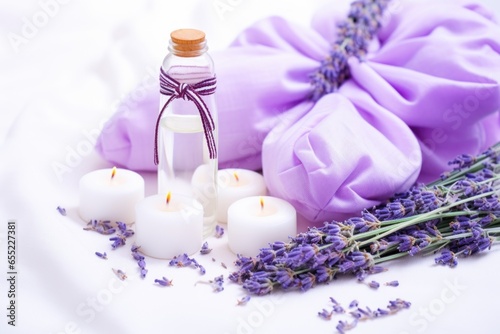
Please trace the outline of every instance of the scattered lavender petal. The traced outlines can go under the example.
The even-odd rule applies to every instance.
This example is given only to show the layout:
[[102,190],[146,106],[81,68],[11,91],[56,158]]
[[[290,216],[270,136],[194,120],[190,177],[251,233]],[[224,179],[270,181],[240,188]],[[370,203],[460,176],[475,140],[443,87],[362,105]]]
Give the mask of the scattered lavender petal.
[[209,249],[208,242],[204,242],[200,251],[200,254],[204,255],[209,254],[212,250],[210,247]]
[[216,225],[215,228],[215,237],[217,238],[221,238],[224,234],[224,228],[219,225]]
[[112,268],[113,271],[117,277],[121,280],[123,280],[127,279],[127,275],[121,270],[120,269],[116,269]]
[[246,305],[251,298],[251,296],[250,295],[246,295],[240,299],[237,300],[237,305],[239,306]]
[[396,287],[399,286],[399,282],[396,280],[388,282],[386,282],[385,285],[388,286]]
[[323,319],[326,320],[331,320],[331,318],[333,314],[333,312],[331,311],[329,312],[325,309],[321,310],[323,311],[318,312],[318,316]]
[[224,290],[223,283],[224,285],[224,280],[223,275],[222,275],[215,277],[214,280],[210,281],[214,290],[214,292],[220,292]]
[[375,281],[370,281],[372,282],[368,283],[368,286],[373,289],[377,289],[381,286],[380,285],[379,283]]
[[95,255],[99,257],[100,258],[107,260],[107,256],[106,252],[101,253],[99,252],[95,252]]
[[59,206],[56,208],[59,213],[63,216],[66,216],[66,212],[65,208]]
[[172,280],[167,279],[166,277],[162,277],[162,279],[155,279],[154,282],[162,286],[166,287],[171,286],[173,285]]
[[358,301],[356,300],[354,300],[349,304],[349,308],[357,308],[358,306]]

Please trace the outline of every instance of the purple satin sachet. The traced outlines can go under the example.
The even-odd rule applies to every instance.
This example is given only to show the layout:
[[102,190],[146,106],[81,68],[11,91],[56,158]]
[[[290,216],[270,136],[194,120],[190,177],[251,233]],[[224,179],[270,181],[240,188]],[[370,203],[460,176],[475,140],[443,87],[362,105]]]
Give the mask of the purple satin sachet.
[[[350,77],[335,92],[324,95],[316,101],[311,100],[311,76],[324,62],[336,37],[336,25],[347,17],[349,3],[334,1],[315,15],[311,29],[300,26],[279,17],[264,19],[243,31],[229,48],[212,54],[216,67],[218,85],[216,95],[219,123],[219,168],[236,167],[262,170],[271,195],[286,199],[310,222],[317,223],[342,218],[379,203],[394,193],[408,188],[417,181],[426,182],[448,169],[447,162],[462,153],[476,154],[500,139],[500,27],[483,7],[473,2],[450,0],[403,1],[385,14],[382,26],[368,46],[368,52],[361,60],[354,56],[348,59]],[[104,158],[115,164],[136,170],[156,170],[153,160],[154,131],[159,105],[159,93],[157,89],[150,92],[138,103],[135,110],[118,111],[107,123],[97,144],[97,148]]]

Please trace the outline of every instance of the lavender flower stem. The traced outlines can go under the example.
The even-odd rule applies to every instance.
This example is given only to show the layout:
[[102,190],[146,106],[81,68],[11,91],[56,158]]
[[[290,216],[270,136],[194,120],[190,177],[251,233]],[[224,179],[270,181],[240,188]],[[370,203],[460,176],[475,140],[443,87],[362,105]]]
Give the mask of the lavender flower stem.
[[408,255],[407,253],[396,253],[394,254],[382,257],[378,257],[374,256],[374,264],[379,264],[388,261],[404,257]]
[[[452,212],[442,213],[435,218],[445,218],[461,216],[472,216],[482,214],[487,214],[490,212],[486,211],[456,211]],[[392,225],[400,224],[399,223],[408,221],[408,217],[403,217],[405,218],[395,219],[391,220],[381,221],[381,227],[385,227],[386,229],[384,231],[389,227]],[[369,233],[365,232],[362,236],[365,237],[369,235]],[[376,230],[376,232],[380,232],[383,228]],[[379,233],[372,233],[372,235],[377,234]],[[361,236],[361,234],[357,234],[359,235]]]
[[[444,236],[445,235],[443,235],[442,239],[450,240],[463,238],[466,237],[472,236],[472,232],[463,232],[465,233],[456,234],[452,234]],[[497,228],[489,228],[483,229],[486,231],[490,233],[499,233],[500,231],[500,227],[495,227]]]
[[[476,185],[479,186],[487,184],[489,185],[493,185],[495,181],[500,180],[500,175],[498,175],[496,176],[491,178],[480,182],[477,182]],[[450,192],[452,192],[454,194],[462,193],[464,190],[462,189],[460,189],[456,191],[450,190]],[[457,183],[459,181],[458,179]]]
[[[459,170],[453,172],[444,180],[437,180],[428,184],[429,188],[436,185],[448,185],[452,184],[459,179],[464,176],[468,173],[475,172],[483,168],[484,166],[484,160],[488,160],[489,156],[486,152],[476,157],[476,162],[467,169]],[[500,142],[490,147],[492,155],[498,155],[500,151]],[[496,164],[495,167],[499,167]]]
[[353,239],[359,239],[367,236],[365,234],[375,234],[376,236],[370,239],[360,242],[358,246],[360,247],[368,244],[378,240],[396,232],[400,230],[419,223],[433,219],[434,217],[437,218],[441,217],[440,213],[444,211],[448,210],[453,207],[478,199],[491,195],[495,195],[497,191],[492,191],[484,193],[472,197],[466,198],[461,200],[439,208],[411,219],[381,233],[381,229],[376,230],[368,232],[358,234],[357,236],[353,236]]

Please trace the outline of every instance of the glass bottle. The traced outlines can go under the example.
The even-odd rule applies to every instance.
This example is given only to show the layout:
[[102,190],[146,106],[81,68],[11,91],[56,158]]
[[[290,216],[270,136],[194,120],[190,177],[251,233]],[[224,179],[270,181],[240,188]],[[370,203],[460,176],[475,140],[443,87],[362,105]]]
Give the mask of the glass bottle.
[[[183,194],[194,198],[203,206],[204,214],[204,229],[203,233],[205,237],[212,234],[216,221],[217,187],[217,172],[218,164],[217,155],[210,151],[207,141],[207,131],[211,132],[212,139],[211,144],[217,150],[217,134],[218,128],[216,107],[214,94],[204,95],[199,95],[205,104],[213,121],[214,129],[207,129],[201,116],[201,112],[195,102],[185,97],[179,97],[171,99],[171,95],[162,93],[160,100],[160,113],[167,101],[171,100],[163,112],[158,124],[158,193],[164,195],[170,192]],[[208,79],[215,78],[214,65],[213,60],[207,52],[207,45],[204,32],[193,29],[181,29],[172,32],[170,36],[169,51],[162,64],[162,71],[181,84],[194,85]],[[179,91],[187,87],[183,86]]]

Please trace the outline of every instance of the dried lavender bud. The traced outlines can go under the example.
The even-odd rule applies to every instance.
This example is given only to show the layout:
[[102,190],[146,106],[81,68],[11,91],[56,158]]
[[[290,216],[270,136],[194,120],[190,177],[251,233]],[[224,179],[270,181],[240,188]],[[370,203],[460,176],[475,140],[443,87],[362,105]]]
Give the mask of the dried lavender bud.
[[247,290],[252,294],[261,295],[265,295],[269,293],[273,290],[273,282],[268,278],[261,278],[253,276],[251,276],[250,279],[245,280],[243,283],[243,288]]
[[221,262],[221,266],[225,269],[227,269],[227,267],[225,263],[223,262]]
[[391,314],[390,311],[389,311],[385,309],[378,308],[375,312],[374,310],[374,317],[378,317],[385,316]]
[[204,242],[200,251],[200,254],[204,255],[209,254],[212,250],[210,247],[209,249],[208,242]]
[[121,280],[123,280],[127,279],[127,275],[121,270],[120,269],[116,269],[112,268],[113,271],[117,277]]
[[125,223],[121,222],[117,221],[119,222],[116,222],[118,228],[123,234],[127,229],[127,225]]
[[219,225],[216,225],[215,228],[215,237],[217,238],[221,238],[224,234],[224,228]]
[[145,258],[143,255],[139,254],[138,250],[140,249],[140,246],[136,246],[134,243],[131,247],[131,254],[135,261],[136,260],[140,270],[140,276],[141,278],[145,278],[147,274],[148,270],[146,269],[146,265]]
[[190,266],[194,268],[199,269],[200,273],[200,274],[204,275],[206,273],[206,269],[193,258],[189,258],[189,256],[188,255],[184,253],[184,254],[176,256],[169,262],[169,266],[183,267],[187,267]]
[[212,284],[212,285],[214,292],[220,292],[224,290],[223,283],[224,285],[224,280],[223,275],[220,275],[220,276],[213,278],[215,279],[209,282]]
[[349,308],[357,308],[358,306],[358,301],[356,300],[354,300],[349,304]]
[[202,265],[198,264],[198,266],[197,266],[199,270],[201,275],[205,275],[206,274],[206,270]]
[[453,160],[448,163],[450,165],[455,165],[455,170],[460,170],[464,168],[472,166],[476,161],[475,157],[468,154],[462,154],[457,157]]
[[355,328],[358,322],[359,321],[355,318],[351,323],[344,321],[339,320],[339,322],[336,328],[339,333],[343,334],[347,331],[352,329]]
[[172,280],[168,280],[166,277],[162,277],[162,279],[155,279],[154,282],[162,286],[166,287],[171,286],[173,285]]
[[60,215],[61,214],[62,216],[66,216],[66,212],[65,208],[63,208],[59,206],[56,208]]
[[107,260],[107,256],[106,252],[101,253],[99,252],[95,252],[95,255],[99,257],[100,258]]
[[174,257],[169,263],[170,266],[183,267],[189,266],[193,263],[192,259],[189,258],[187,254],[184,253],[184,254],[176,256],[174,256]]
[[251,298],[251,296],[249,295],[247,295],[243,297],[242,298],[237,300],[237,305],[239,306],[246,305]]
[[374,289],[378,289],[380,286],[380,284],[379,283],[375,281],[371,281],[371,282],[367,284],[370,288]]
[[112,245],[111,245],[113,249],[115,249],[119,247],[124,246],[126,243],[126,239],[124,236],[120,235],[117,235],[113,237],[108,240],[113,241]]
[[318,312],[318,316],[323,319],[326,320],[331,320],[331,318],[333,314],[333,311],[329,312],[325,309],[321,310],[323,311]]
[[410,308],[411,305],[412,304],[399,298],[393,301],[389,301],[389,305],[386,307],[392,312],[390,313],[395,313],[401,310]]
[[106,235],[110,235],[116,233],[116,229],[112,227],[109,221],[95,220],[91,220],[87,223],[87,227],[86,227],[82,229],[87,230],[94,231],[100,234]]
[[345,309],[340,305],[338,304],[332,306],[332,309],[334,313],[341,314],[345,313]]
[[145,259],[143,255],[140,254],[136,251],[132,251],[132,253],[131,253],[133,257],[136,261],[140,261]]
[[388,286],[395,287],[399,286],[399,282],[396,280],[388,282],[386,282],[385,285]]
[[447,265],[451,267],[455,267],[458,263],[458,261],[454,253],[448,250],[444,250],[441,252],[441,256],[435,258],[435,262],[436,264]]
[[115,233],[116,231],[116,229],[114,228],[105,229],[104,227],[100,226],[99,225],[96,229],[97,232],[104,235],[110,235]]

